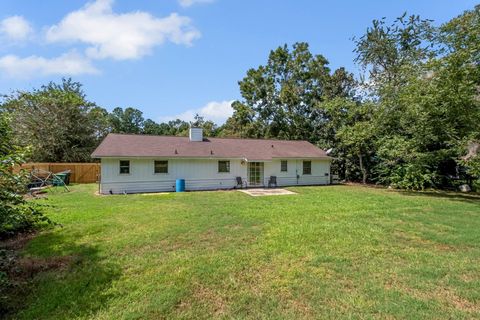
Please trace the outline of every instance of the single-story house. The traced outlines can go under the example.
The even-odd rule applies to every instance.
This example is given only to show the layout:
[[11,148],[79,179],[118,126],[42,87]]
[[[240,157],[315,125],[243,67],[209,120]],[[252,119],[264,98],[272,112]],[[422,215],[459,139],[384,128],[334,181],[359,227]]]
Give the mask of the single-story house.
[[217,138],[204,138],[201,128],[191,128],[189,137],[122,134],[108,134],[91,156],[101,160],[100,192],[104,194],[175,191],[176,179],[185,179],[186,190],[203,190],[226,189],[241,187],[260,187],[272,184],[278,186],[311,185],[324,185],[330,183],[330,167],[331,159],[325,152],[307,141],[295,141],[263,139]]

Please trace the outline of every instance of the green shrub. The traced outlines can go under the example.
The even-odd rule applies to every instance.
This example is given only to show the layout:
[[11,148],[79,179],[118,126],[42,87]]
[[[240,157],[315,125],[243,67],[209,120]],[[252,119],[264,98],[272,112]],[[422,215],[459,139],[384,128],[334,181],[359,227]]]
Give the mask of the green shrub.
[[28,179],[27,174],[23,171],[14,171],[15,167],[20,166],[24,161],[24,154],[21,150],[12,145],[10,137],[10,132],[5,114],[0,113],[0,216],[0,238],[7,237],[19,232],[29,231],[43,224],[50,224],[51,222],[43,213],[40,206],[32,201],[27,201],[24,196],[27,190]]

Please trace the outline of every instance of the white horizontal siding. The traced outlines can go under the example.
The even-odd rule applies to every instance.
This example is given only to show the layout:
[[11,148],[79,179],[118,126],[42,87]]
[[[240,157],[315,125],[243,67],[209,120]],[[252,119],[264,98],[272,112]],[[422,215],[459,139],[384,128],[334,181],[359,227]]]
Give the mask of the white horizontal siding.
[[311,160],[311,166],[312,170],[310,175],[303,175],[303,159],[285,159],[287,162],[287,172],[281,172],[281,159],[265,163],[265,185],[268,185],[269,176],[276,176],[278,186],[308,185],[315,185],[330,184],[330,160]]
[[[299,176],[298,181],[296,177],[277,177],[277,185],[280,186],[284,186],[305,185],[323,185],[331,183],[329,177],[323,176]],[[266,178],[265,183],[265,185],[268,185],[268,178]]]
[[[154,174],[154,159],[103,158],[101,162],[101,193],[129,193],[175,191],[175,185],[176,179],[186,179],[186,190],[201,190],[230,189],[236,187],[236,177],[238,176],[247,181],[247,164],[241,164],[240,160],[230,160],[230,173],[218,173],[218,159],[168,159],[168,174]],[[280,172],[280,159],[264,163],[264,184],[268,185],[269,176],[277,176],[278,186],[308,185],[330,184],[330,177],[324,175],[330,172],[330,162],[326,160],[312,160],[312,175],[302,175],[302,160],[289,159],[288,164],[288,172]],[[130,174],[119,174],[119,160],[130,160]]]
[[142,182],[144,181],[126,182],[108,182],[106,183],[102,182],[101,185],[100,192],[104,194],[113,193],[113,194],[130,193],[156,192],[164,192],[175,191],[175,180],[171,181],[150,181]]
[[[101,193],[129,193],[144,192],[167,191],[174,191],[176,179],[186,179],[186,190],[226,189],[233,188],[236,184],[235,177],[240,176],[246,180],[246,165],[241,165],[240,160],[230,160],[230,173],[218,173],[218,160],[202,159],[168,159],[168,174],[154,174],[154,159],[103,158],[101,168]],[[130,174],[119,174],[119,160],[130,160]]]

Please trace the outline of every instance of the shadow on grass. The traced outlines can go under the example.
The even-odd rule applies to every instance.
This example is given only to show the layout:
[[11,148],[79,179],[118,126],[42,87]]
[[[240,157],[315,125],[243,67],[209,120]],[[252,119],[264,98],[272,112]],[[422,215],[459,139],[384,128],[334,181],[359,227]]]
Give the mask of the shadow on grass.
[[455,192],[441,191],[396,191],[403,195],[412,196],[429,197],[442,199],[446,199],[454,201],[458,201],[480,205],[480,194],[467,194]]
[[28,244],[24,257],[20,258],[18,262],[19,270],[22,270],[21,276],[25,278],[23,290],[18,291],[24,293],[23,301],[19,309],[17,304],[16,314],[12,314],[12,318],[45,319],[45,318],[66,319],[81,317],[90,317],[106,306],[113,295],[110,290],[113,281],[120,277],[121,271],[118,265],[100,255],[98,248],[92,245],[76,244],[72,236],[65,235],[65,230],[59,232],[51,232],[40,235]]

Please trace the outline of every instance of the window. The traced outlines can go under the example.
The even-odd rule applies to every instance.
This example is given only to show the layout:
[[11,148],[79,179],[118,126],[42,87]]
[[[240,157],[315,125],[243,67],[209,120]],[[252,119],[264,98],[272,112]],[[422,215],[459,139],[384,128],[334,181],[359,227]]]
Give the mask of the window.
[[154,161],[154,173],[168,173],[168,161]]
[[303,161],[303,174],[306,175],[310,175],[311,173],[311,161]]
[[218,172],[221,173],[229,173],[230,171],[230,161],[218,161]]
[[282,160],[281,163],[281,172],[287,172],[288,170],[288,162],[286,160]]
[[130,161],[128,160],[120,160],[119,167],[119,173],[122,174],[129,174],[130,172]]

